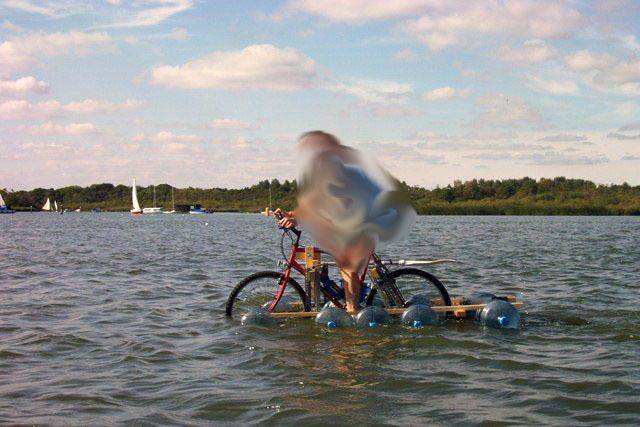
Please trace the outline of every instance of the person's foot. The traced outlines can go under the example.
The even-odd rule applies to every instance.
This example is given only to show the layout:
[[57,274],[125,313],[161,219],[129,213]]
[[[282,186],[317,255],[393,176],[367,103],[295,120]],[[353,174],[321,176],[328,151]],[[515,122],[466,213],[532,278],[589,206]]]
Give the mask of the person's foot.
[[353,316],[357,315],[361,308],[358,304],[358,306],[353,306],[347,305],[346,307],[346,311],[349,315]]

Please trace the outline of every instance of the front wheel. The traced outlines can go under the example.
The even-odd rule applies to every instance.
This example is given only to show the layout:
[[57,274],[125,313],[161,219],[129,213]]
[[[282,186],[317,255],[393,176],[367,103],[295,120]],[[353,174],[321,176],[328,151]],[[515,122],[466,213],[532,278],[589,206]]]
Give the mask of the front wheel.
[[[390,272],[389,278],[395,281],[397,287],[405,301],[417,294],[422,294],[427,296],[431,301],[441,299],[444,305],[451,306],[451,300],[447,290],[441,282],[433,275],[423,270],[412,268],[403,268]],[[397,305],[385,292],[380,292],[380,296],[387,307]],[[366,304],[371,305],[378,290],[375,286],[370,292],[367,298]]]
[[[282,273],[274,271],[265,271],[253,274],[240,281],[233,289],[227,301],[225,311],[227,316],[232,317],[241,316],[252,309],[260,307],[273,301],[277,293],[279,284],[283,276]],[[309,311],[310,309],[306,303],[305,292],[297,282],[293,278],[289,278],[282,298],[276,308],[277,311],[286,299],[287,310],[296,311]]]

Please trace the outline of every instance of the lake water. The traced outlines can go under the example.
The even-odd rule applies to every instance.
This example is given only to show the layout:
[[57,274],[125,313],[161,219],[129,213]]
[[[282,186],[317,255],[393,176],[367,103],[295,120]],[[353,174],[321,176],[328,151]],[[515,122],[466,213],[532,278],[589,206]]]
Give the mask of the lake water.
[[562,425],[640,423],[640,318],[638,303],[640,284],[640,217],[421,217],[408,241],[382,251],[385,258],[454,258],[462,262],[430,268],[456,296],[482,290],[515,295],[524,300],[522,329],[517,333],[491,330],[466,322],[411,331],[395,325],[378,331],[322,330],[309,321],[291,321],[273,329],[246,327],[224,317],[223,305],[234,283],[254,271],[277,268],[280,236],[271,218],[240,214],[132,216],[118,213],[20,214],[0,216],[0,424],[50,424],[63,425],[160,424],[201,425],[222,423],[313,424],[471,424],[486,422]]

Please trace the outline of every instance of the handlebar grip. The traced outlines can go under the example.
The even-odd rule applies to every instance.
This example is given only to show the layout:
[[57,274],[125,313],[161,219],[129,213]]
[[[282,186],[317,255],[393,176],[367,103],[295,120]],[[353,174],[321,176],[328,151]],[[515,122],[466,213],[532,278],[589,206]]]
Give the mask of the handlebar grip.
[[[274,217],[279,221],[284,218],[284,216],[281,212],[277,213],[274,212]],[[302,232],[295,227],[291,227],[293,228],[287,229],[290,230],[298,236],[300,236]],[[283,230],[287,228],[280,226],[278,228]]]

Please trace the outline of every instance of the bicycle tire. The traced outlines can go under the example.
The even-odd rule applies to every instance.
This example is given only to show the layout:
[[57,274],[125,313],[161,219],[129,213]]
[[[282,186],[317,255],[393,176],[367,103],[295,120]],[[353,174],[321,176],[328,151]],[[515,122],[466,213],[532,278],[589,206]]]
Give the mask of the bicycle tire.
[[[229,296],[225,306],[225,312],[226,316],[231,317],[233,314],[234,305],[238,295],[242,290],[253,282],[265,278],[271,278],[277,280],[276,285],[278,284],[283,275],[279,272],[275,271],[262,271],[253,274],[245,278],[235,285]],[[304,311],[310,311],[310,308],[307,303],[306,293],[296,280],[290,277],[287,282],[287,286],[292,286],[299,296],[304,308]],[[277,291],[277,287],[274,287],[274,296]]]
[[[420,269],[412,268],[402,268],[391,272],[390,271],[389,277],[394,280],[404,275],[409,275],[418,276],[424,279],[432,285],[435,286],[442,298],[445,305],[450,306],[451,304],[451,299],[449,293],[441,282],[432,274]],[[367,306],[372,304],[378,288],[374,287],[369,293],[366,302]],[[404,294],[403,297],[406,301],[408,299]],[[399,290],[402,295],[402,289],[399,289]]]

